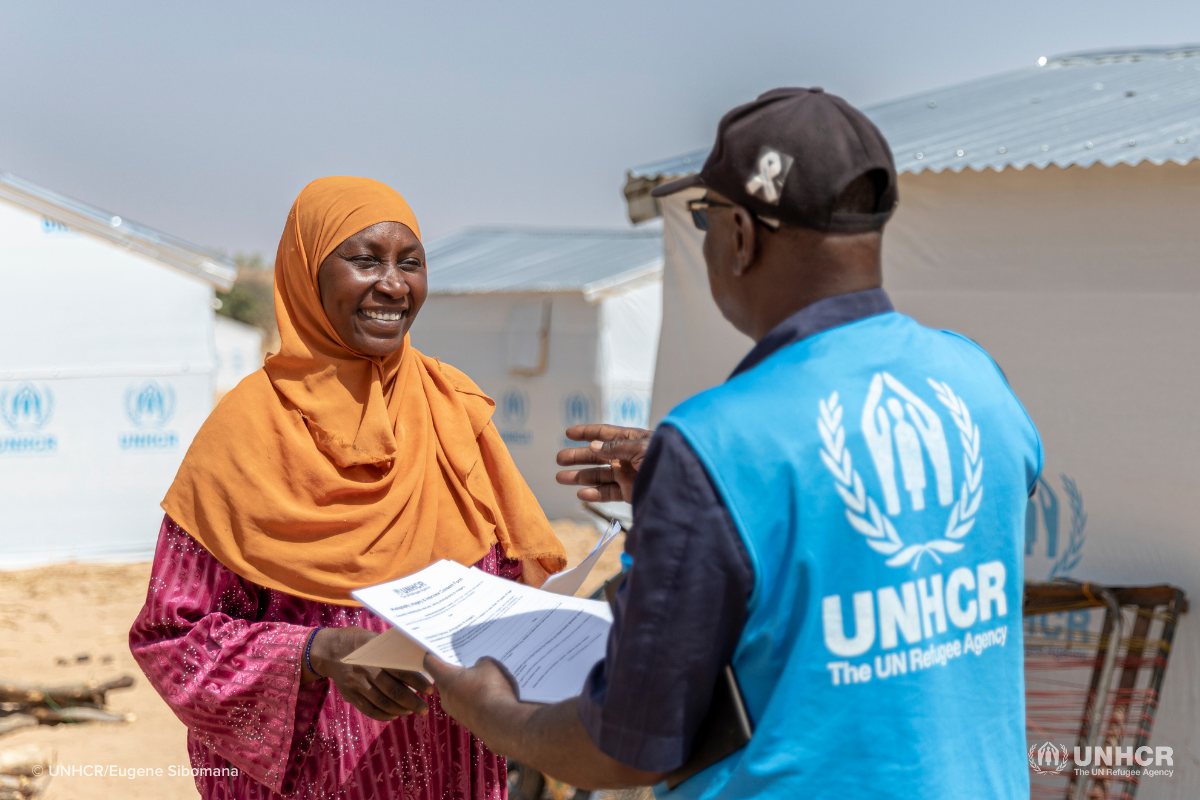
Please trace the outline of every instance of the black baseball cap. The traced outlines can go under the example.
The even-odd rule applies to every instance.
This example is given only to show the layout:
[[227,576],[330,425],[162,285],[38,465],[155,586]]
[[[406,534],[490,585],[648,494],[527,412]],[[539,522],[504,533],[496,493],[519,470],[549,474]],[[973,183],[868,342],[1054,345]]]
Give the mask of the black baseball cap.
[[[658,186],[650,193],[657,198],[691,187],[711,188],[763,219],[825,232],[851,233],[881,230],[893,212],[898,198],[896,172],[890,146],[873,122],[843,99],[817,88],[779,88],[764,93],[754,101],[729,111],[719,123],[715,145],[699,173]],[[869,213],[838,210],[835,202],[852,181],[867,174],[875,186],[876,208]]]

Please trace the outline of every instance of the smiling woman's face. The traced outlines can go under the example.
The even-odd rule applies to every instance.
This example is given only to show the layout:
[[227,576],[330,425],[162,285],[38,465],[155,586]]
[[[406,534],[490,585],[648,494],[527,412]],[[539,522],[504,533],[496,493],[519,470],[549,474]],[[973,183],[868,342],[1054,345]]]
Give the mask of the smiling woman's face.
[[355,234],[344,241],[322,262],[318,272],[318,284],[323,308],[332,326],[344,343],[361,354],[372,356],[386,356],[397,350],[427,296],[427,284],[425,253],[422,244],[408,227],[398,222],[381,222]]

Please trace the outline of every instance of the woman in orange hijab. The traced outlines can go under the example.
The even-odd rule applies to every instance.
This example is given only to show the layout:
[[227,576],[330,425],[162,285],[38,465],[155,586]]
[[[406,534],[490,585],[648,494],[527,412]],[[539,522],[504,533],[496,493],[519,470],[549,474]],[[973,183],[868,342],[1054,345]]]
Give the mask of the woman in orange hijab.
[[505,763],[440,710],[436,692],[420,674],[342,664],[340,659],[388,627],[353,600],[351,590],[405,576],[443,558],[536,585],[566,564],[563,550],[490,420],[494,404],[465,374],[413,349],[407,336],[426,296],[426,263],[417,222],[404,199],[391,188],[370,179],[341,177],[316,180],[301,192],[289,214],[276,259],[275,304],[282,349],[222,400],[198,433],[163,503],[164,517],[145,606],[130,632],[131,650],[148,678],[188,728],[188,745],[197,786],[203,798],[500,798],[505,793]]

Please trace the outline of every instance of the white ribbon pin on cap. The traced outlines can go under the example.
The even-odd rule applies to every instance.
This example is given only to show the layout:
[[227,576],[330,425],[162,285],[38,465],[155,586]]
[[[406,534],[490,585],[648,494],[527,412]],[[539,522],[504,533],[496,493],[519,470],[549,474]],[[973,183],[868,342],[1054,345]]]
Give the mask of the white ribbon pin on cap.
[[793,159],[772,148],[763,147],[759,154],[757,162],[758,172],[749,179],[745,186],[747,193],[754,195],[761,194],[763,201],[777,206],[781,198],[780,189],[792,164]]

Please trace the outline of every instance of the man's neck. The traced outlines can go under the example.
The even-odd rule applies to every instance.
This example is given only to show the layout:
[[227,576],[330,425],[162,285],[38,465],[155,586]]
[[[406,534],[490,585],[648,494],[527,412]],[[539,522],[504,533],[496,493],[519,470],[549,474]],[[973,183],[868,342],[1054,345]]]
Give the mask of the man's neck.
[[[749,335],[757,342],[787,318],[814,303],[835,296],[882,287],[879,234],[820,236],[810,242],[773,243],[763,248],[749,298]],[[812,232],[805,231],[802,235],[811,236]]]
[[760,341],[785,320],[816,302],[841,295],[882,287],[881,280],[870,281],[849,282],[827,291],[809,293],[796,297],[789,297],[787,292],[780,292],[773,297],[763,298],[757,308],[752,311],[751,318],[752,329],[751,336],[755,342]]

